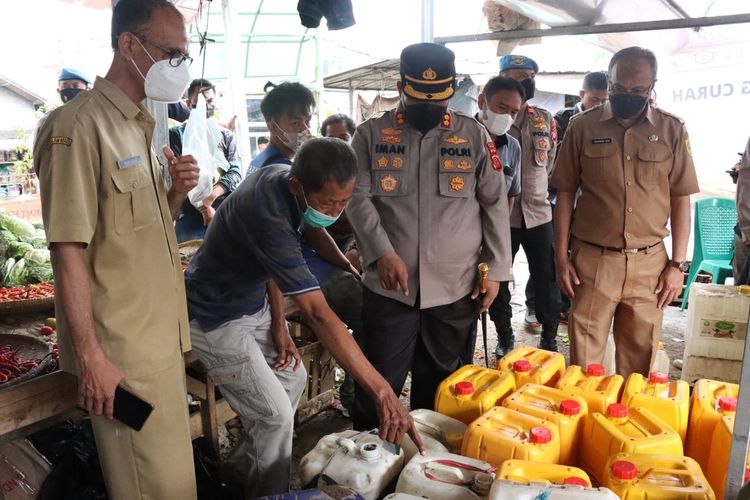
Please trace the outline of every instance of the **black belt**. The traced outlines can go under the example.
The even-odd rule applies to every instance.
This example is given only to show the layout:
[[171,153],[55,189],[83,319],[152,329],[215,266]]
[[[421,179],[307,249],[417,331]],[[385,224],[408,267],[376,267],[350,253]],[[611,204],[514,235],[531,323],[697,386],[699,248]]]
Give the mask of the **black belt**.
[[662,243],[661,241],[645,247],[630,249],[618,248],[600,245],[582,240],[578,240],[583,243],[605,250],[618,253],[625,254],[625,253],[634,254],[646,251],[647,250],[653,248]]

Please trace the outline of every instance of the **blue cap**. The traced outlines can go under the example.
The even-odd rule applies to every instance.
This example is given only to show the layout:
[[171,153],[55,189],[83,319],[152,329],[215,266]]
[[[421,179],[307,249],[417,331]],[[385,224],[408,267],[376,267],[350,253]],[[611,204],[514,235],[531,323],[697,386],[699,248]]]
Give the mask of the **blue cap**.
[[91,85],[91,79],[86,75],[80,71],[75,69],[69,68],[62,68],[59,74],[58,81],[67,80],[80,80],[84,82],[88,85]]
[[538,73],[538,65],[534,60],[528,57],[520,55],[514,55],[506,55],[500,58],[499,63],[499,67],[500,71],[511,69],[530,69],[534,71],[534,73]]

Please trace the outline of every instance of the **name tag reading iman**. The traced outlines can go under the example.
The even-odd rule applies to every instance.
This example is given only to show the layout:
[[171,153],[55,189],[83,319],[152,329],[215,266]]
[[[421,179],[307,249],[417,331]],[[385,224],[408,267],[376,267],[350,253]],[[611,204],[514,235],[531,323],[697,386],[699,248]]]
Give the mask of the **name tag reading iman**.
[[117,160],[117,166],[119,170],[130,168],[139,165],[141,162],[141,156],[134,156],[126,159]]

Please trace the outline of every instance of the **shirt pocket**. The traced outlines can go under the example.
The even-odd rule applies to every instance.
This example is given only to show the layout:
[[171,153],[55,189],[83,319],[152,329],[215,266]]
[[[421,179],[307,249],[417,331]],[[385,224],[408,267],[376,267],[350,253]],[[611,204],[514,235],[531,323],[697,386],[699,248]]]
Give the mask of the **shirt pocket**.
[[583,151],[583,155],[581,163],[582,173],[583,180],[601,180],[607,177],[608,170],[616,166],[616,161],[617,149],[612,145],[591,145],[585,147]]
[[667,182],[669,173],[672,163],[672,153],[668,148],[660,145],[655,145],[651,146],[641,146],[638,150],[638,163],[636,171],[636,176],[637,180],[641,185],[648,186],[658,185]]
[[136,166],[111,173],[116,192],[114,194],[114,221],[115,229],[118,234],[127,234],[144,228],[154,223],[158,213],[158,207],[156,206],[151,177],[143,166]]
[[534,165],[541,167],[547,167],[549,162],[549,152],[551,149],[551,141],[549,137],[533,137],[533,147]]

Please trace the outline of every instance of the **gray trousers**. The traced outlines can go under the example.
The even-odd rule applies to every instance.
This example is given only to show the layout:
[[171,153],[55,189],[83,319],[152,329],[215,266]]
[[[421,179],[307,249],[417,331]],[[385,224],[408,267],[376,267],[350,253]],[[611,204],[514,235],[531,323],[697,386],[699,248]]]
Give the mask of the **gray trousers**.
[[272,338],[270,309],[267,303],[259,313],[227,322],[212,331],[204,332],[195,320],[190,323],[192,346],[227,401],[243,422],[244,433],[223,466],[227,481],[242,486],[248,499],[289,491],[291,471],[292,440],[295,410],[308,380],[304,366],[294,373],[291,366],[280,372],[273,370],[278,352]]

